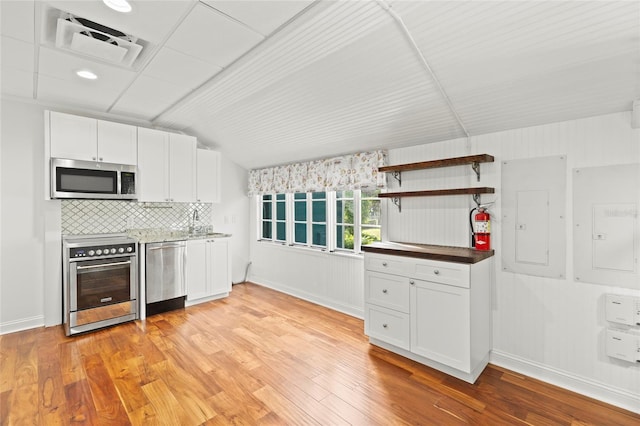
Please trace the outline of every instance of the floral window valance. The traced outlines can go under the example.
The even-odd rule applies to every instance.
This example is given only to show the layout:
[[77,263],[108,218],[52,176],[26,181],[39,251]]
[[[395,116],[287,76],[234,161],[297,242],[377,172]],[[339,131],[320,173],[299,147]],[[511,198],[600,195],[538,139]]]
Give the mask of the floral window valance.
[[386,151],[379,150],[377,151],[365,152],[303,163],[299,163],[249,171],[249,195],[272,193],[324,191],[385,188],[386,184],[385,173],[378,173],[378,168],[386,164]]

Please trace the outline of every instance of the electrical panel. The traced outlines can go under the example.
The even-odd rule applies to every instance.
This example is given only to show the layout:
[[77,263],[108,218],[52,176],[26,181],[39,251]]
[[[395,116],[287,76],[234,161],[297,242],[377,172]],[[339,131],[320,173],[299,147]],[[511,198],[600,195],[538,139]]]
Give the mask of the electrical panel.
[[628,331],[608,329],[606,332],[606,354],[610,357],[632,362],[640,362],[640,334],[633,331]]
[[626,296],[623,295],[607,294],[606,297],[605,313],[607,321],[633,326],[640,325],[640,297]]

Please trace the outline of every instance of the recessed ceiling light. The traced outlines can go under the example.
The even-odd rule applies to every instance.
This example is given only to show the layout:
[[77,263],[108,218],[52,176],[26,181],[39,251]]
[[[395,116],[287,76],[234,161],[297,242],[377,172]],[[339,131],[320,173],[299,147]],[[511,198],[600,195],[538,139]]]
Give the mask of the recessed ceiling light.
[[85,79],[94,80],[98,78],[98,77],[96,74],[91,71],[87,70],[80,70],[75,73],[80,77]]
[[130,4],[127,0],[103,0],[104,4],[108,6],[110,8],[114,10],[119,12],[126,13],[130,12],[132,10],[132,6]]

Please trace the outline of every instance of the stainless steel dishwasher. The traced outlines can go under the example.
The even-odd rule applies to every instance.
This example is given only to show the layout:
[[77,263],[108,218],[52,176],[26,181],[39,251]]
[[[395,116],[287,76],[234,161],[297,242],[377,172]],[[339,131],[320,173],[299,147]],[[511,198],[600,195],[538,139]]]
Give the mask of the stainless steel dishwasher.
[[174,242],[151,243],[146,245],[146,312],[147,316],[180,308],[184,308],[186,293],[185,275],[186,255],[186,241],[172,241]]

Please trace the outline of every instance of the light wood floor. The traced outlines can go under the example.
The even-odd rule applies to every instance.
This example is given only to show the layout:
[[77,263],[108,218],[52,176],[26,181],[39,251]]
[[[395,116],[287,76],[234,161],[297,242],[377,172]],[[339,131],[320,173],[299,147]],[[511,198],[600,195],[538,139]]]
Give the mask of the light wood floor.
[[368,344],[362,321],[262,287],[247,283],[236,286],[229,298],[70,338],[65,337],[61,327],[33,330],[0,336],[0,423],[4,425],[111,424],[116,425],[141,424],[194,425],[200,424],[375,425],[417,424],[428,425],[483,424],[586,425],[639,425],[640,416],[490,365],[473,386]]

